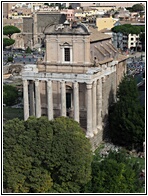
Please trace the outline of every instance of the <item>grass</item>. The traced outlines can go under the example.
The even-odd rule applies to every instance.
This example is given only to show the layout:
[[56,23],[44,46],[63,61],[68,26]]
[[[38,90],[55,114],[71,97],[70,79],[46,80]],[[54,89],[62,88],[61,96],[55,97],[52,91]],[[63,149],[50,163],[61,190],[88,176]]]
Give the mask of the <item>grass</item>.
[[18,119],[23,120],[24,119],[23,108],[22,109],[20,108],[15,108],[7,107],[3,107],[3,118],[7,121],[8,120],[12,120],[14,118],[20,118]]

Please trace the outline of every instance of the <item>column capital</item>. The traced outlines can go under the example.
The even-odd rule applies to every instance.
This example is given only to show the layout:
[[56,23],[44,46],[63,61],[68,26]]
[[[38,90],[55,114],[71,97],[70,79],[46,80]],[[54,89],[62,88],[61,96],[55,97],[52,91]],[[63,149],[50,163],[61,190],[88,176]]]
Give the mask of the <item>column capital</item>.
[[93,84],[93,86],[96,86],[97,82],[98,81],[94,81]]
[[28,80],[27,79],[23,79],[23,84],[26,85],[28,84]]
[[39,84],[39,80],[36,79],[35,82],[35,86],[38,86]]
[[102,79],[103,84],[106,80],[106,76],[103,76]]
[[97,81],[97,85],[100,85],[101,81],[102,81],[100,77]]
[[48,88],[49,87],[50,87],[52,83],[52,81],[50,80],[46,80]]
[[78,88],[78,82],[75,81],[73,84],[74,86],[74,88]]
[[87,89],[91,89],[92,87],[92,83],[86,83],[86,87]]
[[65,83],[65,80],[61,80],[60,83],[63,85],[65,85],[66,81]]

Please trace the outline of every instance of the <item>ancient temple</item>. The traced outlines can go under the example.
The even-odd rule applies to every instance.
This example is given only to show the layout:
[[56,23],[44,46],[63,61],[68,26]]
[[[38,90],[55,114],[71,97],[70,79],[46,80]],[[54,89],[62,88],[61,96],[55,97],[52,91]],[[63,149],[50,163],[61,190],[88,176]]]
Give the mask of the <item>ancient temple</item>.
[[43,116],[48,116],[48,119],[51,120],[59,116],[67,116],[80,123],[81,127],[86,131],[86,137],[90,138],[94,149],[103,139],[103,133],[107,118],[109,105],[115,100],[117,87],[123,76],[126,71],[126,56],[120,55],[115,47],[111,44],[111,36],[100,33],[95,29],[88,27],[82,23],[78,23],[69,24],[67,21],[63,24],[58,24],[47,26],[44,32],[46,45],[46,52],[43,60],[38,61],[37,65],[25,65],[22,74],[24,94],[24,118],[26,121],[29,116],[34,115],[37,117]]

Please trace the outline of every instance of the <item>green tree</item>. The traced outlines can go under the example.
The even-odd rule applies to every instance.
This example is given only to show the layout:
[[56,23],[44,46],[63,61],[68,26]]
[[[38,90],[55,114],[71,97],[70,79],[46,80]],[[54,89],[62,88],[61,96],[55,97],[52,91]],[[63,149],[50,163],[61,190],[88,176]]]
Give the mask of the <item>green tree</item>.
[[27,53],[31,54],[32,51],[30,47],[28,46],[26,50],[25,49],[25,53]]
[[73,121],[72,119],[64,118],[65,117],[58,118],[52,121],[48,121],[47,117],[42,117],[38,119],[34,117],[30,117],[27,121],[21,121],[17,119],[12,120],[7,122],[4,126],[4,173],[4,190],[11,190],[11,192],[32,193],[41,193],[60,192],[58,193],[67,192],[79,192],[81,185],[86,183],[90,180],[91,172],[91,163],[92,157],[88,140],[80,127],[77,122]]
[[145,123],[144,108],[140,105],[138,89],[135,80],[131,77],[127,77],[126,75],[120,84],[119,83],[119,88],[117,92],[117,102],[111,107],[109,115],[110,129],[110,134],[112,141],[113,142],[117,144],[126,146],[129,148],[142,146],[143,140],[144,142],[145,132]]
[[4,49],[6,46],[10,46],[14,44],[15,42],[15,40],[7,38],[3,38],[3,45]]
[[92,163],[92,178],[90,182],[85,186],[83,192],[96,193],[136,193],[141,192],[142,188],[142,185],[139,179],[139,174],[141,169],[138,163],[137,162],[133,163],[131,161],[126,155],[125,152],[119,151],[118,153],[114,152],[110,152],[107,158],[97,161],[96,160],[98,155],[96,154]]
[[[113,32],[118,33],[118,32],[122,33],[126,35],[131,34],[137,34],[137,35],[141,33],[141,27],[129,24],[126,24],[122,25],[116,26],[111,29]],[[142,28],[144,28],[143,26]]]
[[44,3],[45,6],[49,6],[49,3]]
[[79,192],[80,186],[88,182],[91,176],[91,156],[92,158],[91,151],[91,147],[89,142],[85,135],[80,127],[77,122],[73,121],[73,119],[70,119],[62,117],[61,118],[57,118],[53,123],[53,131],[54,133],[52,146],[52,150],[51,165],[52,171],[51,171],[54,184],[54,188],[55,188],[57,192]]
[[7,58],[7,62],[13,62],[13,58],[14,57],[10,56]]
[[11,106],[15,104],[16,102],[17,104],[17,100],[19,96],[18,97],[18,92],[17,88],[11,85],[4,85],[3,88],[3,104],[4,102],[7,106]]
[[139,41],[140,40],[142,44],[142,50],[145,51],[145,32],[142,32],[140,35]]
[[11,38],[11,36],[15,33],[20,33],[21,32],[20,29],[17,28],[17,27],[10,25],[6,26],[4,26],[3,29],[3,35],[7,35],[9,38],[10,40]]
[[50,3],[49,7],[50,6],[51,7],[55,7],[55,3]]
[[7,122],[4,126],[4,131],[3,135],[4,139],[4,156],[3,154],[4,160],[4,189],[11,189],[13,193],[37,193],[48,192],[52,185],[52,180],[50,176],[50,172],[46,169],[46,165],[44,162],[47,156],[50,160],[50,153],[51,147],[50,147],[52,140],[52,133],[50,124],[47,118],[43,118],[37,119],[34,117],[30,117],[26,122],[15,119]]
[[132,6],[132,12],[136,12],[143,11],[144,10],[144,6],[141,4],[136,4]]
[[132,12],[132,7],[126,7],[126,11],[127,10],[130,12]]
[[73,9],[72,5],[69,5],[68,9]]

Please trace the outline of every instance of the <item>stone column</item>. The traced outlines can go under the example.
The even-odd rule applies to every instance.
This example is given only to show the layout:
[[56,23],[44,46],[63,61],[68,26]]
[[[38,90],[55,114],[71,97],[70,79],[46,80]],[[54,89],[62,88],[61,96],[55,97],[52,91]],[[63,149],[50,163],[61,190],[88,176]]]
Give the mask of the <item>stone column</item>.
[[100,131],[102,128],[102,114],[101,116],[102,110],[102,79],[98,79],[97,84],[97,126],[99,129]]
[[106,86],[104,84],[106,81],[106,76],[104,76],[100,79],[103,79],[101,80],[102,86],[102,103],[101,101],[102,107],[102,111],[101,109],[102,113],[101,111],[102,115],[102,128],[104,125],[105,120],[106,108],[106,96],[105,98]]
[[48,111],[48,119],[51,120],[53,119],[53,101],[52,86],[52,81],[47,81],[47,97]]
[[92,128],[92,84],[88,84],[86,85],[87,91],[87,128],[86,137],[90,138],[94,136]]
[[35,108],[34,95],[34,81],[30,81],[29,84],[29,88],[30,102],[30,115],[34,115],[35,117]]
[[28,81],[27,80],[23,80],[23,92],[24,106],[24,120],[26,121],[28,119],[29,115],[29,109],[28,94]]
[[35,103],[36,107],[36,116],[37,118],[41,117],[41,105],[40,92],[39,84],[39,80],[35,80],[35,91],[36,105]]
[[62,81],[61,84],[61,116],[66,116],[66,94],[65,81]]
[[79,86],[78,82],[74,82],[74,120],[78,122],[79,122]]
[[92,114],[93,121],[93,125],[92,123],[93,129],[94,134],[97,134],[97,129],[96,124],[97,126],[96,117],[96,80],[93,84],[93,105],[92,103],[93,109],[93,114],[92,112],[93,116]]

